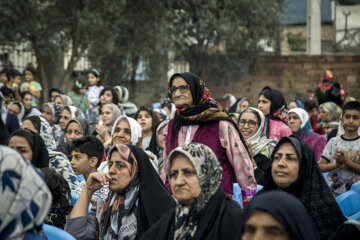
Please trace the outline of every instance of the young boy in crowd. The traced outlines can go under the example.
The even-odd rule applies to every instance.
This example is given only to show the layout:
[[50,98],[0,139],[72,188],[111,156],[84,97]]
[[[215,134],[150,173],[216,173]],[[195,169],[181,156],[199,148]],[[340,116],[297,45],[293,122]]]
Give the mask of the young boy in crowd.
[[322,172],[329,172],[326,178],[328,184],[335,196],[349,190],[352,184],[360,180],[360,137],[358,134],[358,129],[360,125],[360,102],[355,101],[344,104],[341,122],[345,131],[343,135],[332,138],[325,147],[319,166]]
[[39,98],[40,100],[42,88],[39,82],[35,81],[36,74],[36,70],[32,67],[27,67],[24,71],[26,82],[22,83],[20,86],[20,90],[21,92],[28,91],[32,94],[32,105],[33,107],[37,107],[39,103]]
[[15,69],[11,69],[6,72],[7,76],[4,80],[3,82],[4,84],[0,89],[3,95],[7,106],[12,102],[17,100],[20,101],[22,100],[19,90],[19,85],[21,82],[21,73]]
[[[96,172],[101,162],[104,153],[104,149],[103,145],[96,137],[92,136],[86,136],[74,140],[71,146],[71,152],[72,156],[71,165],[76,175],[82,174],[85,180],[81,182],[75,191],[76,194],[80,194],[83,188],[90,173]],[[108,183],[100,189],[95,192],[92,197],[92,200],[96,202],[96,201],[101,200],[105,201],[109,192]]]

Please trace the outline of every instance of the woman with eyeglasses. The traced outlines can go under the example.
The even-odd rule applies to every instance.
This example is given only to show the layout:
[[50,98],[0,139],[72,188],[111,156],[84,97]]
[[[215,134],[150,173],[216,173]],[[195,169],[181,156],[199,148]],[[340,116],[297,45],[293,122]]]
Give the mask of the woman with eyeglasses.
[[266,173],[270,169],[271,163],[268,158],[269,158],[272,152],[278,141],[269,139],[266,137],[265,128],[265,117],[263,113],[258,109],[251,107],[247,107],[244,111],[240,113],[238,124],[240,130],[245,140],[248,147],[253,158],[254,170],[255,177],[257,184],[264,185],[264,177]]
[[228,194],[233,194],[233,173],[235,173],[236,179],[242,190],[243,203],[246,205],[255,193],[257,185],[254,176],[254,171],[252,162],[244,141],[236,124],[231,118],[221,105],[211,98],[211,92],[200,78],[194,74],[190,73],[176,73],[170,79],[168,87],[170,95],[177,109],[175,116],[164,129],[162,134],[164,143],[163,160],[163,165],[161,177],[169,189],[170,189],[166,171],[167,167],[167,160],[170,152],[177,147],[193,142],[205,144],[213,150],[221,165],[223,170],[223,175],[221,183],[222,189]]

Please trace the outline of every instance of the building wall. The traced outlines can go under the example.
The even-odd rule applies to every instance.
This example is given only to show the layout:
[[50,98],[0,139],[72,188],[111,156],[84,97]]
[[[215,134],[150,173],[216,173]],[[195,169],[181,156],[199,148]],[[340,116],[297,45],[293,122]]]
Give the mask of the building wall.
[[[301,34],[301,36],[305,42],[305,48],[306,46],[306,40],[307,34],[306,29],[306,25],[288,25],[284,27],[284,29],[282,35],[281,50],[281,54],[284,55],[290,55],[296,53],[296,52],[291,51],[287,36],[288,33],[297,34]],[[321,27],[322,52],[331,52],[333,51],[333,47],[335,36],[335,30],[333,25],[332,24],[326,25],[324,23]]]
[[314,57],[302,55],[304,56],[265,56],[260,58],[259,63],[254,75],[244,76],[239,76],[234,73],[231,77],[226,78],[215,74],[209,68],[203,76],[203,80],[212,92],[213,97],[220,99],[226,93],[231,93],[237,97],[246,97],[250,98],[253,104],[256,105],[259,92],[263,87],[268,86],[280,89],[286,97],[287,101],[293,98],[298,98],[303,100],[309,96],[314,92],[318,84],[321,80],[325,70],[329,69],[333,70],[335,77],[344,87],[349,96],[360,98],[360,56],[316,56]]

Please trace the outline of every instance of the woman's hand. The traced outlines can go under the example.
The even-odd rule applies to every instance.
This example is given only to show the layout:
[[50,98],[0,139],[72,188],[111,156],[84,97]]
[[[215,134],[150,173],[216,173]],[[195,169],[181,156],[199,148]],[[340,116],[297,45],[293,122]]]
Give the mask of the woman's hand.
[[103,173],[95,172],[90,174],[86,182],[85,186],[90,193],[93,193],[98,190],[111,180],[111,178],[109,174],[107,173]]
[[254,150],[253,150],[251,142],[247,141],[246,140],[246,145],[248,148],[249,152],[251,156],[250,155],[251,159],[254,155]]
[[104,140],[104,142],[108,140],[110,137],[107,127],[103,125],[98,125],[100,124],[96,125],[96,131],[99,136]]

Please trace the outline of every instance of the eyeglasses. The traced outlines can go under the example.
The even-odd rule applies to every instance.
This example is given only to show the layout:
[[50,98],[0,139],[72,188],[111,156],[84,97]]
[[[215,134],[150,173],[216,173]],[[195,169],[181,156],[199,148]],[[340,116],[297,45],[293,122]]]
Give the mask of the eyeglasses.
[[247,121],[243,119],[242,118],[239,122],[239,125],[243,127],[243,125],[244,127],[247,123],[250,128],[254,128],[258,123],[258,122],[251,120]]
[[174,94],[178,89],[180,92],[180,93],[184,93],[191,87],[188,85],[183,85],[176,87],[174,86],[169,89],[170,94]]

